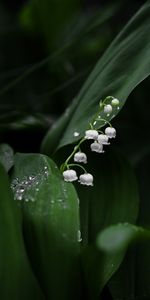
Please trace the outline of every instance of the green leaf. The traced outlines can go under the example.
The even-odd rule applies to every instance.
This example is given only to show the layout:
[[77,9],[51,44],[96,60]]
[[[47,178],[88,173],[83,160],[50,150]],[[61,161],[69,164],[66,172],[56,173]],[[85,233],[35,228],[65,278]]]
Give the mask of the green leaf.
[[81,216],[81,229],[84,247],[82,255],[82,258],[84,273],[90,299],[99,299],[100,293],[105,285],[114,273],[119,267],[123,259],[124,255],[120,254],[119,256],[117,252],[111,254],[100,252],[95,245],[95,240],[97,239],[97,235],[108,226],[122,222],[126,222],[135,223],[138,215],[139,198],[135,176],[132,168],[126,159],[117,152],[115,153],[108,153],[108,149],[105,154],[99,156],[94,158],[94,154],[88,155],[88,162],[90,173],[94,174],[94,187],[85,191],[85,188],[78,188],[78,193],[80,198]]
[[100,233],[97,239],[97,245],[99,249],[109,254],[122,252],[124,255],[124,253],[127,249],[129,245],[136,241],[146,238],[146,239],[150,239],[150,231],[145,229],[141,227],[139,227],[129,223],[118,223],[120,224],[113,225],[106,228]]
[[[150,1],[147,1],[143,6],[128,23],[116,38],[102,57],[97,64],[82,88],[77,97],[75,102],[71,106],[68,112],[63,115],[62,117],[47,134],[42,144],[41,148],[44,153],[48,154],[61,147],[70,143],[72,143],[76,140],[73,135],[74,131],[79,132],[81,138],[91,119],[97,111],[99,100],[109,95],[112,95],[120,100],[119,110],[116,109],[115,112],[105,119],[110,120],[116,116],[119,111],[123,106],[127,98],[136,86],[150,74],[150,58],[149,54],[150,40],[149,36],[150,26]],[[55,135],[55,143],[53,143],[53,138]],[[63,127],[60,126],[63,122]],[[104,124],[102,121],[102,127]],[[103,118],[103,113],[101,115]]]
[[36,279],[33,273],[30,265],[28,259],[24,246],[22,230],[21,217],[17,208],[10,189],[9,184],[9,180],[6,172],[0,163],[0,189],[1,193],[0,198],[0,298],[2,299],[27,300],[25,299],[37,300],[44,299],[41,292]]
[[80,246],[79,239],[80,228],[79,223],[79,199],[72,184],[67,183],[63,180],[62,175],[53,161],[49,158],[43,155],[37,154],[17,154],[15,158],[15,172],[14,177],[18,179],[18,183],[15,189],[15,195],[17,193],[18,200],[21,198],[23,216],[24,220],[24,233],[29,256],[31,260],[33,268],[41,284],[47,299],[73,299],[77,297],[78,289],[78,258]]
[[94,175],[94,186],[90,189],[85,189],[85,187],[79,186],[77,188],[78,194],[81,201],[81,223],[82,229],[85,224],[83,216],[85,211],[88,210],[88,218],[87,222],[88,230],[87,229],[84,231],[88,231],[88,242],[93,243],[97,237],[97,235],[100,231],[108,226],[121,222],[135,223],[138,214],[139,206],[139,196],[137,184],[135,175],[132,167],[126,158],[120,154],[120,152],[111,150],[110,148],[110,152],[107,148],[105,153],[100,155],[95,153],[87,152],[88,162],[88,171]]
[[[110,262],[114,258],[115,265],[113,261],[113,274],[118,268],[123,260],[127,250],[130,245],[135,244],[135,242],[142,242],[150,239],[150,230],[145,229],[128,223],[121,223],[105,228],[99,235],[97,239],[97,245],[99,249],[103,252],[104,257],[108,257]],[[137,245],[137,249],[135,248],[128,252],[123,263],[120,268],[116,275],[110,281],[109,286],[112,293],[114,299],[130,299],[131,296],[133,300],[134,299],[141,299],[140,296],[144,297],[144,292],[143,295],[137,293],[139,289],[136,285],[135,279],[137,275],[134,273],[138,270],[135,263],[136,259],[136,254],[137,250],[141,245]],[[109,266],[105,271],[104,275],[106,278],[112,276]],[[147,247],[147,244],[143,244],[143,247]],[[139,280],[139,287],[140,287],[141,283]]]
[[10,170],[14,163],[14,156],[13,149],[7,144],[0,144],[0,162],[4,167],[7,172]]
[[[129,252],[125,258],[125,260],[115,275],[114,275],[109,283],[109,288],[112,295],[115,298],[113,299],[120,298],[124,300],[127,300],[131,298],[137,300],[135,299],[141,300],[150,298],[150,286],[149,282],[150,272],[150,240],[145,243],[139,244],[136,248]],[[139,185],[140,195],[140,208],[138,220],[138,224],[149,229],[150,227],[150,217],[149,219],[150,204],[148,195],[149,193],[149,177],[150,161],[150,157],[148,154],[141,162],[136,170]]]

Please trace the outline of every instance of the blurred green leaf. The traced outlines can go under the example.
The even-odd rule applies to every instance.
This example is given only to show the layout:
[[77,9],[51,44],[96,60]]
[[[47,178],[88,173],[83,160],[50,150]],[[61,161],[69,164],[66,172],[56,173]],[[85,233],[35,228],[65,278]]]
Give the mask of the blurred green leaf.
[[77,189],[78,190],[78,194],[81,200],[81,229],[84,246],[82,256],[84,272],[88,290],[90,297],[89,299],[99,299],[100,292],[111,277],[118,268],[122,261],[124,256],[121,252],[119,256],[117,252],[111,253],[107,253],[101,252],[96,248],[95,243],[98,234],[108,226],[121,222],[126,222],[135,223],[138,214],[139,198],[135,176],[132,168],[126,159],[121,156],[117,153],[107,153],[94,159],[93,155],[89,156],[88,163],[90,171],[94,176],[94,187],[90,189],[86,190],[82,187]]
[[[138,242],[142,242],[142,247],[144,248],[148,246],[143,243],[144,240],[150,240],[150,230],[144,229],[143,227],[139,227],[128,223],[121,223],[105,228],[99,235],[97,239],[97,244],[98,248],[110,258],[115,257],[115,263],[117,267],[116,270],[117,270],[123,259],[129,246]],[[140,280],[137,286],[138,271],[143,269],[138,269],[137,258],[137,250],[141,248],[141,245],[139,244],[136,249],[135,247],[127,253],[125,260],[121,266],[119,270],[109,282],[109,287],[113,297],[113,299],[148,299],[149,295],[139,293],[139,290],[141,290],[141,282]],[[110,276],[109,272],[109,268],[105,270],[106,274],[103,276]]]
[[62,0],[50,0],[52,1],[46,0],[31,0],[23,9],[21,12],[20,16],[20,20],[21,22],[26,28],[34,30],[36,29],[39,32],[45,37],[45,40],[49,49],[53,46],[54,46],[54,43],[58,40],[63,28],[67,25],[68,21],[74,16],[76,15],[77,11],[80,6],[79,1],[71,0],[64,0],[62,4]]
[[23,236],[22,232],[21,219],[20,215],[13,198],[10,188],[9,184],[9,180],[5,171],[2,165],[0,163],[0,189],[1,193],[0,198],[0,298],[5,300],[12,299],[16,300],[25,299],[23,300],[29,299],[34,300],[32,299],[40,300],[44,299],[42,295],[41,291],[38,285],[37,281],[32,272],[24,246]]
[[143,239],[150,239],[150,231],[145,229],[141,227],[139,227],[129,223],[120,223],[108,227],[103,230],[99,235],[97,238],[97,245],[99,249],[109,254],[114,253],[123,252],[124,255],[129,245],[136,241]]
[[14,177],[19,179],[17,186],[15,188],[15,192],[18,191],[16,198],[22,199],[22,209],[24,221],[24,233],[29,256],[31,260],[33,268],[38,277],[44,291],[47,299],[73,299],[78,297],[78,284],[79,278],[77,278],[78,272],[78,258],[80,245],[79,240],[80,227],[79,222],[79,199],[72,184],[64,182],[61,173],[53,161],[49,158],[43,155],[37,154],[17,154],[15,157],[15,172]]
[[[76,140],[73,135],[74,131],[80,132],[80,137],[81,137],[95,113],[97,112],[99,100],[109,95],[113,95],[120,100],[120,109],[121,109],[132,90],[143,80],[150,74],[150,58],[149,53],[150,41],[149,37],[150,23],[150,1],[147,1],[143,6],[129,22],[115,39],[98,63],[84,85],[76,99],[70,107],[68,111],[64,113],[62,117],[47,134],[41,146],[42,152],[49,154],[59,148],[70,143],[72,143]],[[119,111],[117,108],[114,113],[106,118],[108,120],[112,119]],[[55,141],[53,143],[53,137],[55,137]],[[105,116],[102,112],[101,117]],[[102,122],[101,127],[105,124]]]
[[14,163],[14,156],[13,149],[7,144],[0,144],[0,162],[4,167],[7,172],[10,170]]

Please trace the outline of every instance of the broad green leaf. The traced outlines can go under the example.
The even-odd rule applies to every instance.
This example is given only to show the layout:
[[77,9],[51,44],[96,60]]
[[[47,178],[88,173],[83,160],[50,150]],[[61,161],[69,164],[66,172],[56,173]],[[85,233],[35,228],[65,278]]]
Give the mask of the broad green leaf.
[[18,183],[15,188],[16,199],[21,200],[24,223],[24,233],[29,256],[34,270],[38,277],[46,296],[46,299],[65,299],[63,300],[78,298],[78,280],[77,276],[78,268],[78,258],[80,246],[79,239],[80,230],[79,221],[79,200],[74,188],[73,185],[64,181],[59,170],[53,161],[49,158],[40,154],[17,154],[15,158],[15,169],[14,180],[18,177]]
[[3,165],[7,172],[10,170],[14,163],[14,156],[13,149],[7,144],[0,144],[0,163]]
[[[74,131],[79,132],[81,137],[95,113],[97,112],[99,100],[109,95],[112,95],[120,100],[119,111],[117,108],[111,116],[106,117],[107,121],[115,117],[124,104],[127,98],[134,88],[150,74],[150,58],[149,54],[150,40],[149,36],[150,26],[150,1],[147,1],[143,6],[128,23],[116,38],[104,54],[97,64],[82,88],[77,97],[69,109],[68,115],[65,113],[62,117],[47,134],[42,144],[42,151],[48,154],[65,145],[72,143],[76,140],[73,135]],[[55,143],[53,143],[53,136],[55,136]],[[102,112],[101,117],[105,116]],[[102,122],[101,127],[105,124]],[[63,122],[63,127],[60,126]]]
[[9,180],[6,172],[0,163],[0,227],[0,297],[2,300],[6,299],[7,300],[11,299],[18,300],[24,300],[28,299],[35,300],[33,299],[40,300],[44,299],[41,292],[36,279],[33,273],[25,250],[24,245],[22,230],[21,218],[19,212],[12,195],[9,184]]
[[[105,285],[120,265],[124,256],[122,254],[118,257],[118,253],[108,254],[101,252],[96,248],[95,243],[98,234],[108,226],[122,222],[135,223],[138,214],[139,198],[135,176],[131,166],[126,159],[121,156],[118,152],[109,154],[107,149],[106,153],[99,156],[92,154],[88,156],[88,171],[94,175],[94,186],[90,189],[78,188],[78,193],[80,198],[81,216],[81,227],[84,249],[82,255],[82,259],[84,272],[90,299],[99,299],[100,293]],[[87,242],[89,246],[86,247]]]

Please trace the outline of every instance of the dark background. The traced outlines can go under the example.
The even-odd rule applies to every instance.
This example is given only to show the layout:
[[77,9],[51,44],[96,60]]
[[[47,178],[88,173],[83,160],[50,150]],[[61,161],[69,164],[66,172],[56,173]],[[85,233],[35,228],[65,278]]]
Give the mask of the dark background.
[[[49,128],[60,116],[78,92],[87,77],[98,60],[118,33],[130,18],[145,1],[129,0],[104,1],[89,0],[71,1],[69,7],[64,8],[65,1],[58,8],[57,1],[48,1],[49,12],[45,12],[31,4],[37,1],[26,1],[20,0],[16,1],[0,0],[0,143],[8,143],[17,152],[39,152],[41,141]],[[129,97],[123,109],[113,121],[113,125],[117,131],[117,138],[113,144],[131,163],[136,173],[140,196],[140,204],[139,225],[149,226],[149,181],[150,159],[150,131],[149,118],[150,114],[149,87],[150,82],[149,77],[137,87]],[[106,16],[105,20],[101,22],[104,12]],[[99,21],[99,25],[95,25],[95,20]]]
[[[69,8],[64,6],[66,0],[57,6],[57,1],[47,1],[49,6],[48,19],[47,23],[43,24],[37,7],[31,8],[31,3],[37,1],[15,1],[1,0],[0,3],[0,142],[9,143],[16,151],[31,152],[38,152],[40,147],[41,140],[49,127],[63,112],[77,93],[97,61],[101,56],[113,39],[125,24],[144,2],[135,0],[131,1],[126,0],[106,1],[79,0],[70,2]],[[149,137],[148,133],[149,123],[149,103],[148,99],[149,91],[149,78],[141,83],[130,96],[124,108],[114,121],[118,134],[117,145],[133,163],[142,159],[143,155],[149,152]],[[100,19],[104,12],[108,15],[104,22],[100,22],[100,25],[95,26],[93,21]],[[61,51],[69,40],[70,45]],[[86,30],[89,25],[94,27],[86,32]],[[54,59],[47,59],[52,55],[54,55]],[[42,66],[38,64],[46,59]],[[58,50],[62,53],[57,56]]]

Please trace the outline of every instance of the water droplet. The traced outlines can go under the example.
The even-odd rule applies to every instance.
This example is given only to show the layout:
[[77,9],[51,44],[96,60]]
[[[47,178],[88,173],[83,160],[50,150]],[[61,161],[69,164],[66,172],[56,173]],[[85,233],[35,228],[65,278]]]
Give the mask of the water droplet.
[[19,180],[20,179],[16,178],[12,181],[11,186],[16,186],[18,184]]
[[74,137],[78,137],[79,136],[79,132],[75,131],[73,134]]
[[108,117],[111,115],[108,113],[107,116]]
[[60,203],[62,203],[64,201],[61,199],[56,200]]
[[45,171],[44,174],[46,178],[48,177],[49,173],[48,171]]
[[36,188],[36,191],[39,191],[39,188]]
[[35,179],[35,176],[29,176],[29,180],[32,181]]
[[77,237],[78,242],[81,242],[82,241],[81,232],[82,231],[78,230]]
[[63,208],[65,211],[68,207],[69,206],[65,203],[63,203]]
[[21,193],[20,195],[18,191],[17,191],[14,196],[16,200],[17,200],[21,201],[23,197]]
[[119,110],[120,108],[118,105],[117,109]]

